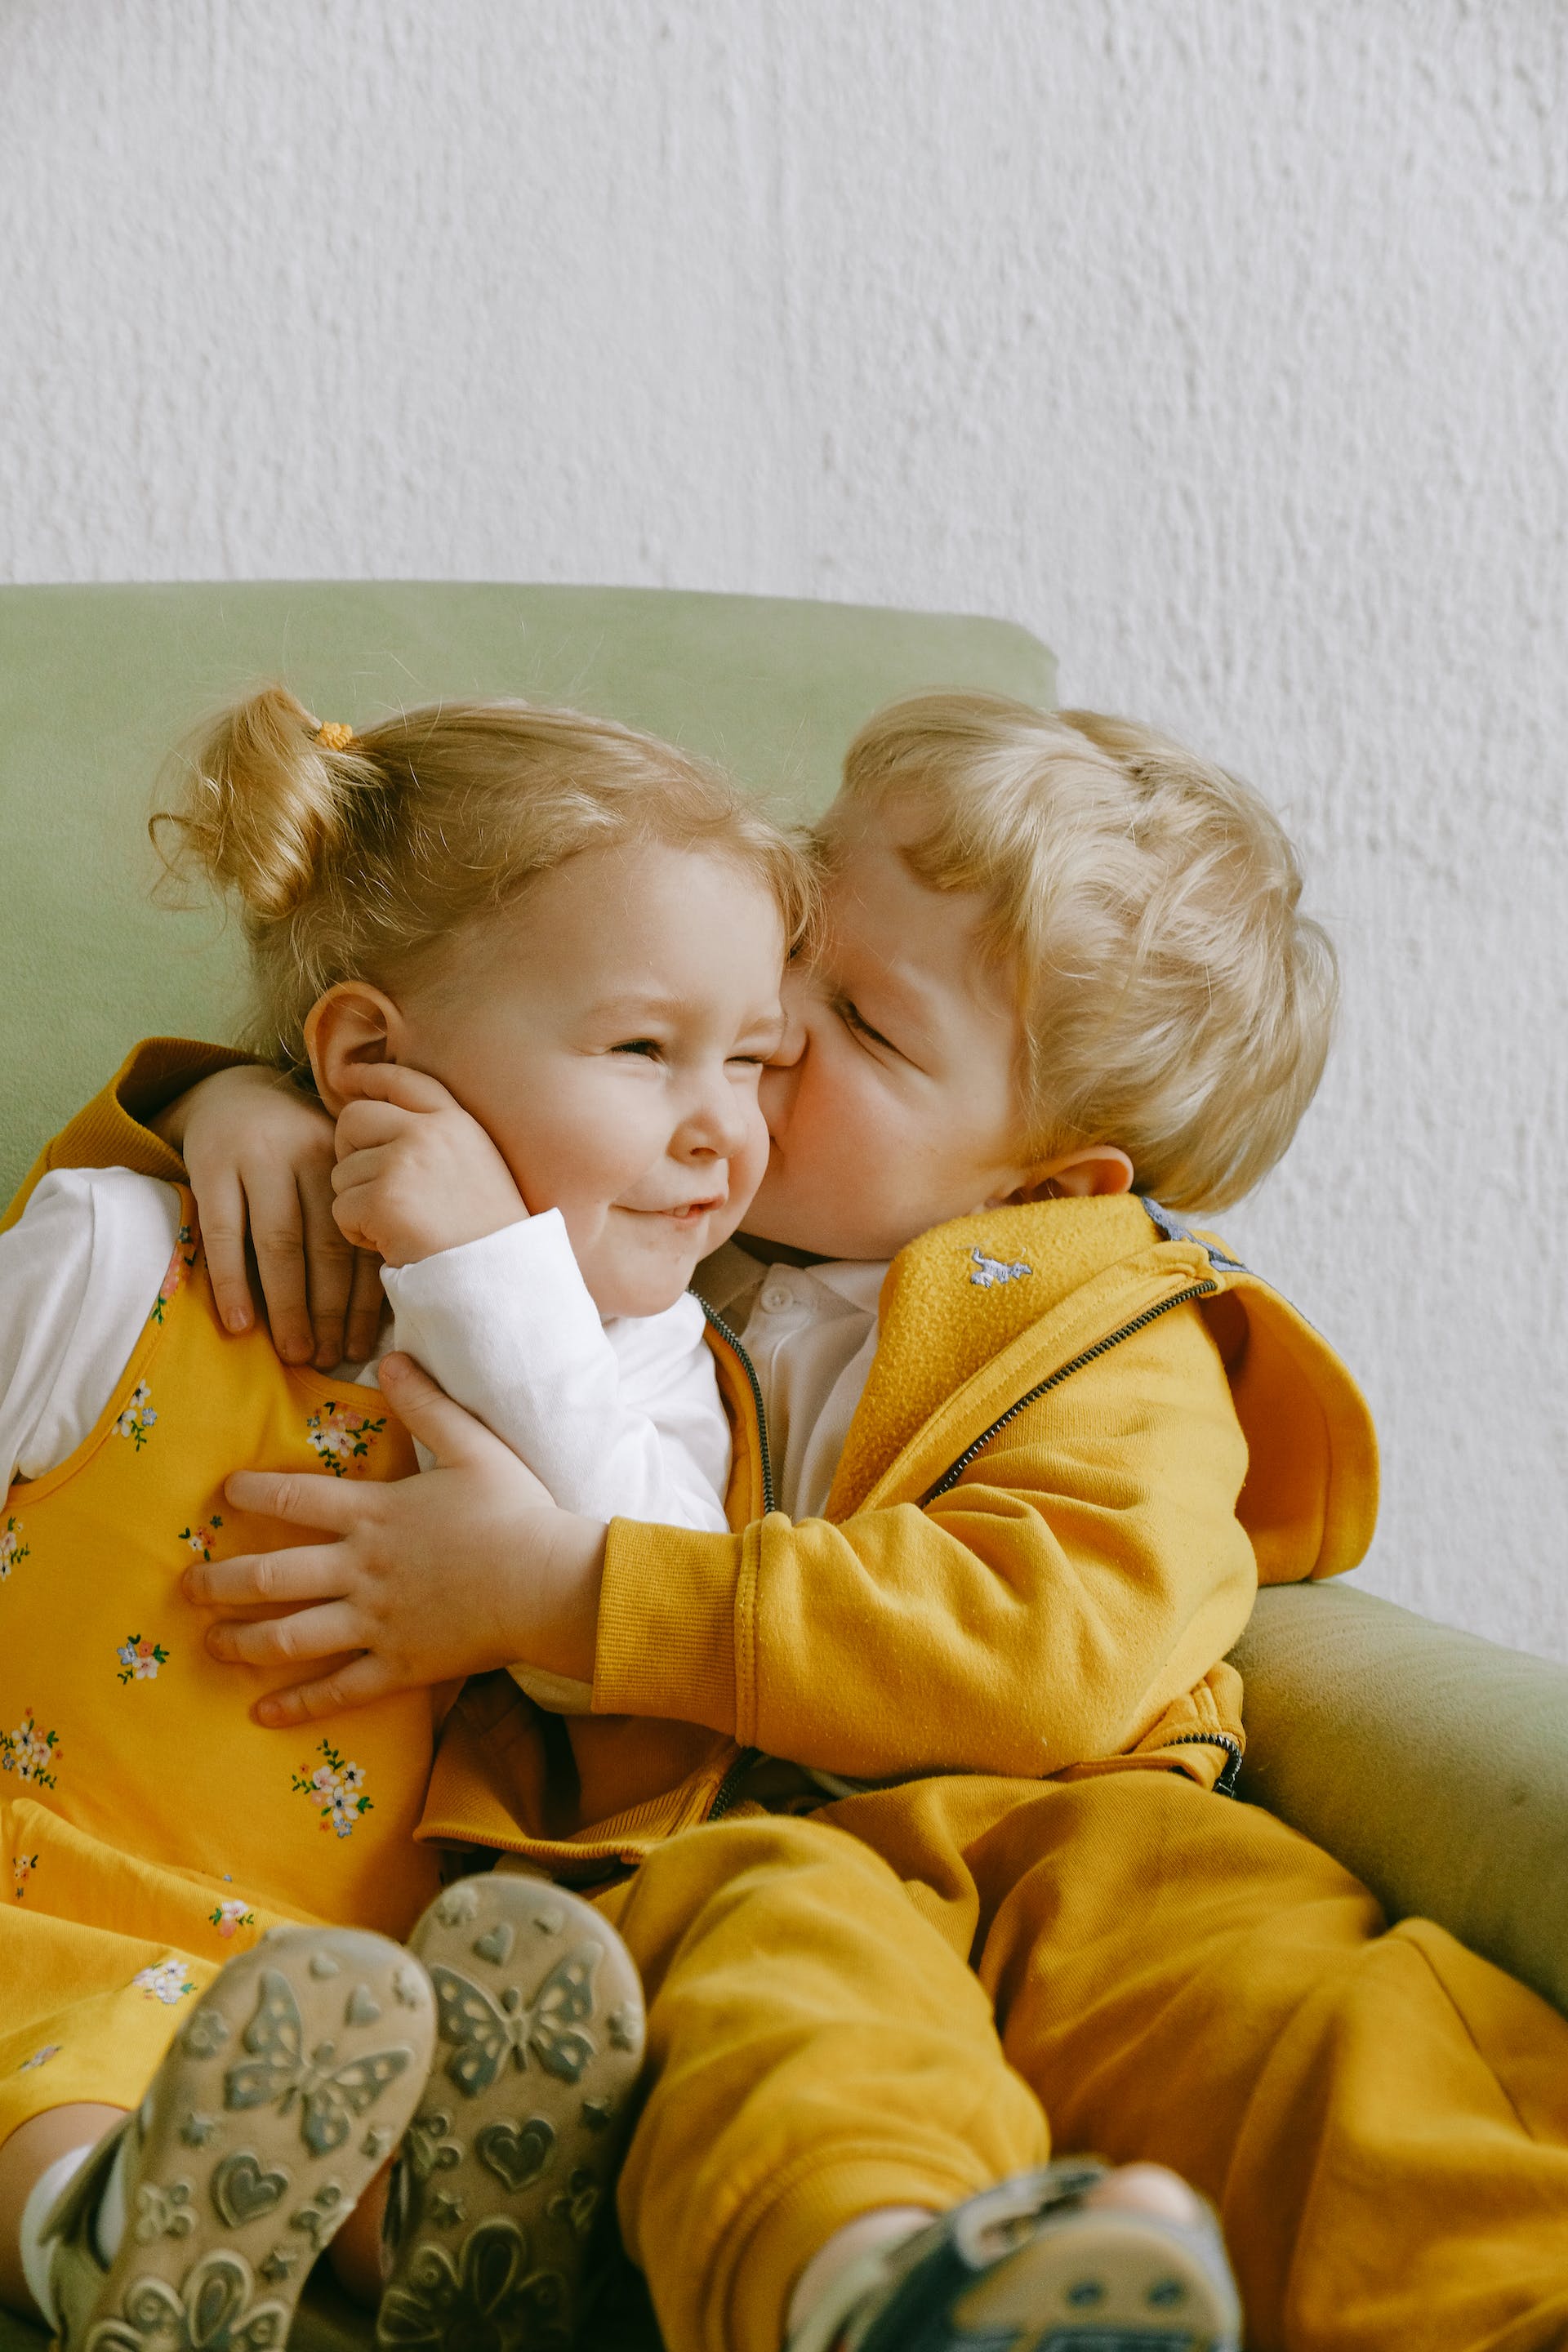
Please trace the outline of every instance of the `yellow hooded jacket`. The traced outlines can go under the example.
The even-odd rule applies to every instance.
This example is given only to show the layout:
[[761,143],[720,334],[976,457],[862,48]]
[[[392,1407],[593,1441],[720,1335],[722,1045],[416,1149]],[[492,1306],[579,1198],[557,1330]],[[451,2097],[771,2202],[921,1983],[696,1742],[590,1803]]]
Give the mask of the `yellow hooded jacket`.
[[[1035,1780],[1124,1769],[1180,1769],[1205,1786],[1231,1785],[1242,1742],[1240,1677],[1224,1660],[1247,1622],[1257,1584],[1326,1577],[1354,1567],[1370,1543],[1378,1496],[1375,1440],[1365,1403],[1337,1356],[1301,1317],[1217,1242],[1135,1196],[1012,1206],[937,1227],[899,1253],[881,1291],[879,1347],[822,1518],[791,1522],[773,1509],[766,1434],[744,1352],[716,1318],[710,1335],[735,1437],[727,1536],[616,1520],[607,1538],[591,1717],[548,1716],[500,1674],[470,1680],[445,1726],[420,1836],[514,1852],[562,1876],[589,1876],[764,1789],[757,1757],[790,1759],[823,1789],[959,1770]],[[11,1213],[47,1166],[122,1164],[164,1177],[179,1172],[174,1154],[135,1119],[236,1055],[154,1039],[47,1150]]]

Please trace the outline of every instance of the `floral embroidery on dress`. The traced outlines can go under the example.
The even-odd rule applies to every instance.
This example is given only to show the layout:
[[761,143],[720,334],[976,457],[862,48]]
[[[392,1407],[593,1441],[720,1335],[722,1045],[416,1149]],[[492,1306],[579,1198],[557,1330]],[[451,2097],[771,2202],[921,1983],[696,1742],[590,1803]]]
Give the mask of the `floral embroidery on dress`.
[[152,1312],[153,1319],[161,1324],[165,1320],[164,1310],[184,1285],[188,1273],[195,1265],[196,1252],[193,1229],[188,1224],[181,1223],[175,1246]]
[[61,1759],[58,1730],[39,1731],[34,1711],[27,1708],[22,1723],[12,1731],[0,1731],[0,1770],[16,1773],[21,1781],[52,1788],[57,1785],[56,1774],[50,1768]]
[[37,1869],[39,1858],[37,1854],[30,1856],[17,1854],[13,1857],[12,1867],[14,1885],[14,1898],[18,1901],[24,1898],[28,1880]]
[[13,1516],[9,1516],[0,1535],[0,1583],[8,1579],[14,1567],[30,1555],[30,1548],[22,1543],[23,1523]]
[[145,1997],[172,2006],[196,1989],[186,1974],[186,1965],[183,1960],[172,1959],[140,1970],[132,1979],[132,1987],[142,1990]]
[[313,1769],[303,1763],[291,1780],[294,1792],[304,1794],[319,1810],[321,1830],[332,1830],[340,1839],[350,1836],[359,1818],[373,1808],[372,1801],[363,1792],[364,1769],[354,1761],[346,1762],[326,1739],[321,1740],[319,1751],[326,1760]]
[[308,1442],[335,1476],[345,1476],[352,1462],[366,1458],[372,1443],[385,1428],[385,1418],[373,1419],[347,1406],[330,1400],[307,1419]]
[[138,1383],[125,1409],[114,1425],[115,1433],[132,1440],[136,1450],[140,1451],[158,1419],[158,1414],[151,1409],[151,1392],[147,1381]]
[[121,1668],[116,1678],[122,1685],[136,1680],[155,1680],[162,1665],[168,1663],[170,1654],[160,1644],[151,1642],[137,1634],[131,1634],[116,1653]]
[[221,1900],[208,1916],[223,1938],[231,1938],[238,1928],[255,1927],[255,1913],[238,1899]]
[[179,1531],[179,1539],[186,1543],[202,1560],[210,1560],[216,1533],[224,1525],[221,1516],[215,1513],[210,1520],[202,1522]]
[[17,2071],[27,2071],[40,2067],[47,2063],[58,2053],[63,2045],[56,2043],[45,2044],[20,2062]]

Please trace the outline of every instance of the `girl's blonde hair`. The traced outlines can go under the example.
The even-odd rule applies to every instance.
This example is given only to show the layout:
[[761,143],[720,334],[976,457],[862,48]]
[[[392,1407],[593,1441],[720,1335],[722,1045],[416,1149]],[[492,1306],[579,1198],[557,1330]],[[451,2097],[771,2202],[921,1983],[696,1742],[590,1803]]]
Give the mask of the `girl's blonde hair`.
[[[1280,1158],[1318,1085],[1330,1045],[1338,994],[1335,953],[1323,929],[1299,908],[1302,879],[1289,842],[1273,814],[1248,786],[1146,727],[1080,709],[1047,714],[997,696],[948,693],[908,698],[875,717],[848,751],[841,806],[908,804],[918,830],[903,854],[916,878],[934,889],[981,891],[989,901],[984,943],[999,966],[1016,973],[1025,1039],[1021,1087],[1026,1153],[1040,1162],[1087,1142],[1116,1143],[1132,1159],[1136,1186],[1177,1209],[1220,1209],[1241,1198]],[[829,816],[823,848],[831,861],[836,829]]]
[[269,686],[236,707],[178,761],[176,803],[153,816],[151,829],[172,875],[195,874],[238,903],[253,961],[257,1002],[247,1044],[310,1085],[303,1024],[315,1002],[339,981],[361,977],[395,992],[435,968],[459,928],[514,905],[541,876],[585,849],[648,841],[729,857],[774,898],[789,949],[803,936],[812,909],[808,866],[798,848],[729,779],[682,751],[630,729],[562,709],[503,700],[444,703],[408,710],[359,733],[321,724],[281,686]]

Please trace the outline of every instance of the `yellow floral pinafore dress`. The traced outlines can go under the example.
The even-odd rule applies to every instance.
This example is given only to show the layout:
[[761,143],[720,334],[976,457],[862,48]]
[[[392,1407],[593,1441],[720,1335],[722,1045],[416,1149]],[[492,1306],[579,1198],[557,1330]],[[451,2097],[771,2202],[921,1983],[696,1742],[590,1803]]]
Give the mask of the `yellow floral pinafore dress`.
[[181,1578],[190,1561],[312,1539],[306,1532],[231,1509],[223,1481],[241,1466],[384,1480],[416,1471],[412,1442],[376,1392],[281,1364],[264,1330],[226,1335],[213,1299],[189,1192],[182,1191],[182,1234],[150,1319],[98,1424],[70,1457],[37,1480],[16,1484],[0,1507],[0,2140],[32,2113],[70,2101],[135,2105],[184,2014],[223,1962],[279,1920],[321,1920],[404,1934],[438,1885],[437,1849],[414,1843],[434,1749],[431,1694],[414,1692],[292,1730],[263,1729],[247,1712],[262,1690],[300,1678],[300,1669],[221,1665],[204,1647],[209,1615],[183,1598]]

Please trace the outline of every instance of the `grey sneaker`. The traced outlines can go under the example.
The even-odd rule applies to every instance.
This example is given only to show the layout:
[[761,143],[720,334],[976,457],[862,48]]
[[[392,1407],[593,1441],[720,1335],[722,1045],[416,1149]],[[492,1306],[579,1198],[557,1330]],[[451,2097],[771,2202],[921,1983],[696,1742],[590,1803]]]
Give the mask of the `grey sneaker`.
[[[167,2053],[140,2108],[101,2143],[65,2190],[44,2229],[63,2352],[270,2352],[285,2344],[297,2298],[312,2264],[395,2146],[423,2086],[435,2039],[435,2009],[425,1970],[395,1944],[368,1931],[279,1927],[223,1969]],[[110,2263],[99,2257],[93,2227],[109,2175],[123,2147],[128,2150],[123,2241]]]
[[1082,2199],[1108,2168],[1095,2161],[1068,2161],[1028,2172],[973,2196],[887,2252],[869,2255],[846,2273],[791,2339],[789,2352],[1240,2352],[1240,2310],[1219,2230],[1205,2207],[1191,2223],[1128,2208],[1087,2206]]
[[480,2344],[502,2352],[542,2352],[572,2342],[585,2296],[590,2243],[621,2158],[643,2049],[644,2014],[637,1969],[615,1930],[587,1904],[542,1879],[498,1872],[460,1880],[435,1900],[409,1940],[428,1973],[438,2002],[438,2049],[395,2169],[386,2220],[390,2269],[376,2326],[384,2352],[458,2352]]

